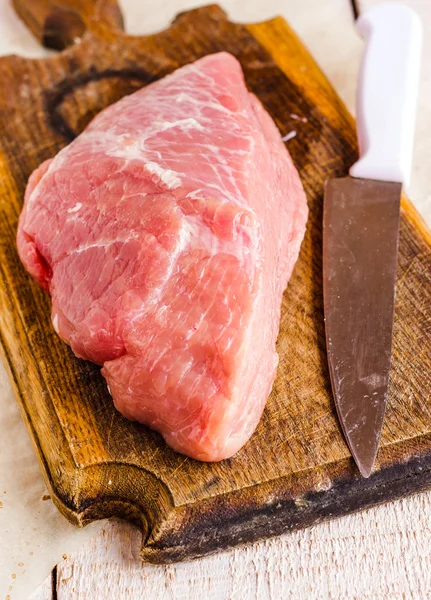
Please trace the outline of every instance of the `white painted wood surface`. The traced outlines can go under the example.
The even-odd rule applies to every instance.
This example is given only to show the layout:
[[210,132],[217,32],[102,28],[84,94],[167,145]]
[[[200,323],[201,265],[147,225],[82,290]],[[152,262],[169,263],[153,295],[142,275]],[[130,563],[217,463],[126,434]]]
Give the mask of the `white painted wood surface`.
[[49,576],[31,595],[27,600],[53,600],[53,583],[52,576]]
[[423,494],[401,502],[394,503],[288,535],[195,561],[162,567],[142,564],[138,556],[141,535],[132,525],[121,522],[110,522],[103,532],[72,558],[57,566],[57,600],[242,600],[383,599],[413,598],[417,600],[431,598],[431,524],[429,518],[429,495]]
[[[200,600],[204,600],[357,599],[394,600],[408,598],[423,600],[431,597],[431,493],[426,493],[278,538],[192,562],[163,567],[141,564],[138,554],[141,541],[140,532],[128,523],[113,521],[88,544],[57,567],[57,600]],[[263,20],[278,14],[285,16],[305,41],[351,110],[354,106],[354,89],[362,45],[354,31],[349,0],[247,0],[220,0],[234,20],[248,22]],[[428,167],[431,150],[431,138],[428,134],[431,121],[431,56],[428,50],[423,73],[413,178],[410,195],[424,215],[431,221],[431,178]],[[127,29],[136,34],[152,32],[164,28],[177,11],[190,8],[202,2],[186,0],[160,0],[157,4],[135,0],[123,0]],[[431,0],[407,0],[423,16],[426,28],[426,49],[431,28]],[[53,600],[50,578],[31,596],[31,600]],[[373,4],[378,0],[361,0],[361,8]]]

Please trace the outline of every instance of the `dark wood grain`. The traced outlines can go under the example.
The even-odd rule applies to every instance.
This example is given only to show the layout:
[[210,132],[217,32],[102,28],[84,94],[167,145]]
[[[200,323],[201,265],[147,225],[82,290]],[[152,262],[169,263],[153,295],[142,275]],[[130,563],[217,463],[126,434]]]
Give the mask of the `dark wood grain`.
[[[216,5],[181,14],[167,31],[143,38],[126,36],[118,25],[99,15],[116,13],[112,2],[76,2],[54,2],[71,10],[72,3],[85,26],[78,43],[49,58],[34,61],[12,56],[0,59],[0,325],[2,353],[52,497],[62,514],[78,525],[114,514],[138,521],[146,532],[142,557],[153,562],[181,560],[303,526],[431,486],[431,236],[408,200],[403,199],[393,354],[393,364],[387,413],[375,472],[368,481],[359,477],[341,434],[331,396],[326,360],[322,309],[321,232],[323,182],[326,178],[345,175],[357,154],[353,120],[300,41],[281,18],[248,27],[231,23]],[[208,53],[228,50],[241,61],[248,86],[259,97],[276,122],[282,134],[297,133],[287,144],[303,181],[310,207],[310,219],[301,255],[284,297],[278,347],[280,363],[274,388],[256,433],[234,458],[215,464],[200,463],[169,450],[158,434],[117,414],[97,366],[77,359],[51,328],[49,297],[26,275],[15,250],[15,234],[26,181],[32,170],[75,137],[97,112],[120,97]],[[33,31],[42,31],[46,14],[35,9],[46,2],[25,3],[15,0],[15,5],[33,6]],[[54,32],[67,47],[70,35]],[[22,9],[20,15],[30,24],[29,13]]]

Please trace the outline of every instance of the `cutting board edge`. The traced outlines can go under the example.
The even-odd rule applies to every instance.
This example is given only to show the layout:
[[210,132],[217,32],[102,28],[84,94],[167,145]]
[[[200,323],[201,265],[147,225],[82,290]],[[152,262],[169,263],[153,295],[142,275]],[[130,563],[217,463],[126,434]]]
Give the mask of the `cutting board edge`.
[[[77,471],[77,496],[67,500],[56,492],[55,484],[49,478],[49,488],[54,502],[61,513],[73,523],[82,527],[94,521],[113,517],[124,518],[137,524],[143,532],[142,560],[154,564],[168,564],[192,559],[304,528],[334,517],[339,517],[431,488],[431,435],[409,439],[409,450],[406,456],[406,440],[398,443],[399,463],[393,464],[393,452],[398,450],[390,445],[379,454],[379,468],[368,480],[360,477],[351,458],[303,471],[195,502],[174,506],[167,485],[153,474],[131,464],[112,463],[87,467]],[[121,481],[124,493],[123,498],[109,496],[106,479],[106,467],[115,483]],[[144,488],[147,494],[158,499],[157,504],[151,507],[141,501]],[[135,472],[136,478],[130,479],[130,470]],[[104,473],[102,479],[98,475],[99,470]],[[124,489],[125,473],[127,484]]]
[[[0,357],[5,367],[20,413],[25,425],[51,499],[61,514],[71,523],[79,527],[83,527],[93,521],[120,515],[139,524],[144,533],[162,523],[161,516],[165,516],[174,510],[174,501],[168,486],[154,473],[132,463],[116,462],[102,462],[82,468],[74,460],[62,428],[57,418],[60,443],[59,451],[51,455],[50,465],[45,458],[45,451],[30,417],[26,404],[29,394],[21,387],[0,328]],[[116,491],[120,481],[122,486],[127,482],[123,499],[113,498],[108,492],[111,484]],[[153,497],[159,501],[153,505],[140,502],[139,498],[145,496],[150,490],[154,490]],[[131,471],[136,477],[131,481]]]
[[[367,479],[360,477],[351,458],[324,466],[319,471],[310,469],[282,478],[259,484],[261,495],[257,500],[252,487],[177,508],[159,530],[150,534],[141,551],[141,556],[144,561],[155,564],[166,564],[199,558],[206,555],[305,528],[314,524],[362,510],[431,488],[431,434],[425,438],[421,437],[410,440],[410,457],[403,457],[398,464],[392,464],[394,447],[391,447],[387,457],[380,456],[381,461],[388,460],[388,466],[382,466]],[[310,477],[321,476],[315,483],[314,491],[300,492],[310,489]],[[402,453],[405,442],[398,444]],[[181,527],[183,521],[187,522],[187,528]],[[240,506],[241,510],[236,513],[235,506]]]
[[[51,498],[58,509],[72,524],[80,526],[80,519],[78,514],[72,503],[69,499],[65,488],[63,488],[62,482],[64,478],[64,474],[67,474],[67,481],[76,480],[76,465],[71,457],[65,437],[59,426],[63,443],[64,455],[59,452],[55,455],[57,459],[49,465],[44,452],[37,432],[33,425],[27,409],[25,398],[29,395],[21,389],[18,378],[13,367],[13,362],[10,358],[7,350],[7,346],[4,342],[1,327],[0,328],[0,357],[7,373],[19,411],[23,420],[46,486],[49,492]],[[57,470],[62,476],[57,479],[57,485],[55,482],[56,478],[52,475],[54,470]],[[64,460],[59,460],[61,455]],[[67,457],[65,461],[63,457]]]

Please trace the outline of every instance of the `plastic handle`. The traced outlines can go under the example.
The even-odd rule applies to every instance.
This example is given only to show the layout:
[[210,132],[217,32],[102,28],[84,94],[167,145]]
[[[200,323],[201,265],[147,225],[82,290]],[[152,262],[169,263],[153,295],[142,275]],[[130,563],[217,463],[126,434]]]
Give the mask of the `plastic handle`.
[[357,131],[361,159],[350,168],[350,175],[354,177],[396,182],[400,182],[407,186],[410,180],[417,98],[418,94],[422,37],[422,26],[418,15],[411,9],[403,4],[385,3],[371,9],[358,19],[357,28],[366,39],[366,47],[361,66],[357,95]]

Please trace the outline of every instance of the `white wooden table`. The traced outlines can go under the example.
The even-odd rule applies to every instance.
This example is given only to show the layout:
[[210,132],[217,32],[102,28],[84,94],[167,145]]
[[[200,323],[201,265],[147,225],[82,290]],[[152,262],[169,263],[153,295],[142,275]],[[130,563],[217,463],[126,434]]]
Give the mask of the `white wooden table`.
[[[140,532],[128,523],[113,520],[85,547],[59,564],[51,576],[31,595],[31,600],[165,600],[204,600],[330,599],[391,599],[412,598],[421,600],[431,597],[431,493],[426,493],[298,532],[189,563],[160,567],[142,564],[139,559]],[[349,107],[353,112],[355,83],[362,45],[354,31],[351,0],[219,0],[234,20],[248,22],[264,20],[278,14],[283,15],[302,37]],[[431,0],[405,0],[422,15],[425,26],[425,55],[419,111],[414,173],[410,196],[427,220],[431,222],[431,175],[428,167],[431,154],[431,55],[429,34],[431,30]],[[153,32],[166,26],[176,12],[202,4],[199,0],[160,0],[156,3],[139,0],[122,0],[128,32],[138,34]],[[14,52],[19,52],[24,34],[17,31],[17,36],[8,38]],[[358,0],[359,9],[364,9],[380,0]],[[38,54],[38,47],[30,44],[32,54]]]

